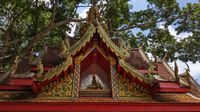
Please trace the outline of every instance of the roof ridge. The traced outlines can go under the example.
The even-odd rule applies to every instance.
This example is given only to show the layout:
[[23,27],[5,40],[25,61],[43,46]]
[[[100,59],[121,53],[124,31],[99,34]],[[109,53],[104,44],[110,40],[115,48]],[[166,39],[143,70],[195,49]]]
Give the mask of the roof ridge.
[[120,59],[119,62],[120,66],[124,68],[125,71],[127,71],[132,75],[136,76],[140,81],[146,81],[144,82],[149,83],[153,82],[154,78],[152,75],[152,78],[146,77],[141,73],[138,71],[132,66],[128,63],[122,59]]
[[55,75],[59,75],[61,72],[69,67],[69,65],[73,63],[72,60],[72,58],[70,57],[68,58],[62,63],[56,66],[45,74],[47,76],[43,78],[39,81],[43,81],[48,80],[55,76]]

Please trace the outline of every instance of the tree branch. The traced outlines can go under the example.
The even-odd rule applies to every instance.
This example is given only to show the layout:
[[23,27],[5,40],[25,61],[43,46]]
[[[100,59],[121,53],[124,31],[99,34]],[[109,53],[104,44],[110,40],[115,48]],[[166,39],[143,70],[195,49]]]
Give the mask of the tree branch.
[[20,39],[18,39],[11,41],[8,42],[6,47],[11,45],[16,44],[24,39],[22,38]]
[[22,57],[24,57],[29,56],[33,47],[36,42],[43,38],[47,35],[48,35],[49,32],[55,28],[68,23],[73,22],[79,22],[87,20],[85,19],[80,20],[78,19],[69,19],[65,20],[55,23],[50,24],[49,26],[42,31],[38,33],[34,36],[33,37],[31,41],[30,40],[26,48],[25,49],[23,55],[22,53]]
[[[157,23],[166,21],[171,20],[178,19],[178,18],[187,16],[187,14],[182,14],[184,15],[174,16],[170,17],[166,19],[162,19],[154,21],[147,21],[146,23],[136,24],[133,25],[126,28],[117,29],[113,30],[113,31],[117,32],[129,30],[137,27],[141,27],[152,23],[153,22]],[[149,20],[151,20],[150,18]]]
[[[24,51],[20,57],[18,62],[16,63],[20,63],[20,61],[22,61],[21,57],[29,57],[31,54],[32,49],[35,44],[38,41],[43,38],[47,35],[48,35],[48,34],[51,30],[64,24],[66,24],[72,22],[79,22],[87,20],[85,19],[80,20],[76,19],[68,19],[66,20],[65,20],[55,23],[50,24],[47,28],[41,31],[34,36],[33,37],[31,41],[29,41],[27,46]],[[0,82],[4,80],[10,76],[11,74],[15,74],[16,70],[14,65],[12,66],[11,67],[11,68],[7,73],[2,76],[4,77],[0,77]]]
[[0,31],[4,32],[5,33],[6,32],[5,29],[4,29],[0,27]]
[[87,6],[76,6],[79,7],[92,7],[89,5]]
[[53,6],[52,18],[50,24],[52,24],[53,23],[55,19],[56,11],[58,4],[58,0],[55,0],[55,2]]

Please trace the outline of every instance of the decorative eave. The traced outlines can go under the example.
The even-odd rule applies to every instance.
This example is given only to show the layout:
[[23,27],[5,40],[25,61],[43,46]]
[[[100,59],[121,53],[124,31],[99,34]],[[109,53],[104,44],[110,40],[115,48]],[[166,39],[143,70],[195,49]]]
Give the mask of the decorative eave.
[[100,35],[100,37],[107,46],[108,47],[110,48],[112,52],[113,52],[119,57],[124,59],[128,57],[129,55],[129,54],[125,49],[121,48],[120,48],[113,43],[109,37],[108,39],[108,36],[106,32],[105,32],[103,28],[99,22],[96,23],[99,25],[95,26],[92,24],[90,24],[87,31],[80,40],[71,47],[67,53],[67,57],[70,56],[77,54],[75,53],[79,51],[80,51],[82,47],[86,45],[86,43],[90,41],[93,36],[94,32],[95,34],[97,30]]
[[68,57],[63,63],[57,66],[45,74],[45,77],[40,80],[41,81],[49,80],[55,76],[60,74],[61,72],[66,70],[70,65],[72,65],[73,62],[71,57]]
[[86,43],[90,41],[93,36],[93,35],[96,31],[96,29],[94,25],[92,24],[90,24],[87,31],[83,36],[84,37],[80,37],[82,38],[72,46],[69,50],[69,52],[68,50],[66,54],[67,56],[67,57],[75,55],[78,51],[80,51],[82,47],[86,45]]
[[[164,66],[175,79],[175,74],[171,67],[164,61],[162,61],[162,63]],[[184,82],[184,81],[180,79],[179,83],[182,85],[187,86],[188,86],[188,84]]]
[[122,48],[120,48],[113,43],[108,37],[108,36],[101,25],[100,24],[99,22],[97,26],[92,25],[94,24],[90,24],[90,26],[89,26],[87,31],[80,40],[73,45],[69,50],[69,51],[66,52],[66,57],[71,57],[66,59],[68,60],[65,61],[61,64],[57,66],[51,70],[47,73],[46,73],[45,77],[40,80],[41,81],[43,81],[48,80],[57,75],[58,75],[64,70],[68,68],[68,66],[72,64],[72,60],[71,56],[75,55],[78,51],[80,51],[82,47],[86,45],[86,43],[90,41],[92,39],[94,32],[95,34],[97,30],[98,31],[100,35],[100,37],[103,41],[111,50],[113,52],[120,58],[124,59],[128,57],[129,55],[129,53],[125,50]]
[[115,45],[108,36],[104,29],[103,28],[98,21],[97,31],[99,32],[101,39],[102,37],[103,42],[105,42],[107,46],[111,49],[111,51],[116,53],[117,56],[123,59],[124,59],[130,56],[130,55],[126,50]]
[[138,50],[144,61],[148,63],[151,63],[149,59],[147,57],[142,48],[140,46],[139,50]]
[[180,87],[180,85],[176,82],[170,81],[172,82],[168,81],[159,81],[159,89],[158,87],[157,92],[164,93],[185,93],[189,92],[189,88],[187,87]]
[[127,72],[130,73],[133,77],[137,77],[140,81],[143,81],[148,84],[152,83],[154,81],[154,77],[150,75],[146,76],[138,71],[133,67],[127,63],[127,62],[122,59],[120,59],[119,62],[120,66]]

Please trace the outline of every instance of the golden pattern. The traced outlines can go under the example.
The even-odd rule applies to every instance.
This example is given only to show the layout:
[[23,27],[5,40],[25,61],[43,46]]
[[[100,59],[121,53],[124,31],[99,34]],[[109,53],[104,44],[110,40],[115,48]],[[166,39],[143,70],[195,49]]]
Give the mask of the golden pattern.
[[154,78],[151,74],[145,75],[136,70],[135,68],[126,62],[122,59],[120,59],[119,62],[120,66],[124,68],[124,70],[132,75],[134,76],[132,77],[136,77],[141,81],[143,81],[147,83],[152,83],[154,79]]
[[63,63],[57,66],[48,72],[44,75],[46,77],[44,77],[39,81],[43,81],[48,80],[55,76],[55,75],[59,75],[63,70],[65,71],[72,63],[72,58],[70,57],[68,57]]
[[51,84],[43,88],[42,92],[37,96],[40,97],[71,97],[72,95],[72,86],[73,82],[72,84],[72,79],[71,75],[69,75],[63,78],[61,78],[61,81],[56,83]]
[[37,68],[37,78],[40,79],[41,78],[44,71],[44,68],[42,62],[41,61],[41,59],[37,65],[36,64]]
[[123,76],[121,75],[119,75],[118,85],[119,93],[119,97],[150,97],[149,92],[147,90],[140,86],[135,83],[130,82],[127,78],[123,78]]

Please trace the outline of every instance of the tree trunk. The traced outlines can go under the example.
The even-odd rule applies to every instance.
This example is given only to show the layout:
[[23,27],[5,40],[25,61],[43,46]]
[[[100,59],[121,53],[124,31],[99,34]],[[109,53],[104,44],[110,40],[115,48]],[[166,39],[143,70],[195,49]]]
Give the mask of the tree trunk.
[[[24,51],[19,57],[19,59],[17,63],[20,63],[22,61],[22,57],[30,58],[31,54],[31,52],[34,46],[37,42],[43,38],[48,35],[49,32],[55,28],[60,26],[64,24],[66,24],[72,22],[78,22],[85,21],[85,19],[81,20],[75,19],[66,19],[68,20],[64,20],[56,23],[52,23],[45,29],[38,33],[34,36],[32,37],[31,41],[29,41],[27,46],[24,50]],[[16,68],[14,64],[1,78],[0,76],[0,82],[4,81],[5,80],[9,77],[11,76],[9,75],[15,74],[17,67]]]

